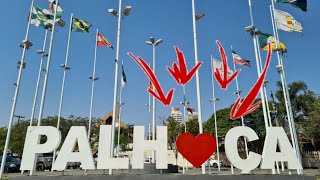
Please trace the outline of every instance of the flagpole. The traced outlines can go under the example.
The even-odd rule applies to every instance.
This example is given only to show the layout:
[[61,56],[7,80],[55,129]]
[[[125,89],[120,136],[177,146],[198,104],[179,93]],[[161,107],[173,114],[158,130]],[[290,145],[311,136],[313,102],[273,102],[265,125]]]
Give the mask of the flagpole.
[[[120,138],[121,122],[121,114],[122,104],[123,106],[122,101],[122,94],[123,86],[120,87],[119,100],[119,118],[118,131],[117,146],[118,147],[117,150],[117,158],[119,158],[120,148]],[[123,67],[123,59],[122,61],[122,69]]]
[[[257,42],[257,38],[256,29],[253,29],[253,39],[255,55],[257,68],[258,75],[259,77],[261,73],[260,68],[259,58],[258,51],[258,47],[259,49]],[[264,103],[262,103],[264,119],[266,132],[268,131],[268,126],[269,128],[268,121],[266,112],[266,108]],[[251,22],[251,26],[254,26],[254,22],[253,18],[252,7],[251,0],[248,0],[250,15]],[[263,93],[260,88],[261,99],[264,100],[264,93]]]
[[211,102],[213,103],[214,119],[215,127],[215,136],[218,147],[217,145],[217,156],[218,164],[217,162],[218,166],[218,171],[220,171],[220,159],[219,144],[218,137],[217,124],[216,107],[216,101],[219,101],[219,99],[215,97],[215,93],[214,76],[214,71],[213,58],[211,54],[211,64],[212,78],[211,76],[212,84],[212,98]]
[[[42,90],[42,95],[41,100],[39,113],[38,118],[37,126],[41,126],[41,122],[43,114],[43,110],[44,106],[46,93],[48,80],[49,75],[49,71],[52,54],[53,42],[55,30],[57,12],[57,8],[55,8],[54,17],[51,32],[50,42],[49,47],[47,63],[45,74],[44,82]],[[30,176],[32,176],[34,170],[31,170],[29,173]],[[56,4],[58,4],[58,1],[60,0],[56,0]],[[40,138],[39,141],[38,143],[40,143]],[[54,157],[53,158],[54,160]]]
[[[257,31],[255,30],[257,30],[254,26],[254,24],[252,8],[251,0],[248,0],[250,15],[251,22],[251,26],[252,30],[250,30],[253,39],[255,55],[257,70],[258,76],[262,75],[261,74],[259,53],[258,40],[257,35],[258,37]],[[261,94],[263,112],[265,126],[266,132],[267,134],[269,125],[266,109],[265,102],[265,98],[263,90],[264,89],[260,89],[260,96]],[[272,172],[272,174],[275,174],[275,170],[273,167]],[[262,159],[265,157],[264,152],[262,155]]]
[[[270,110],[267,96],[266,89],[267,82],[265,80],[262,87],[262,92],[264,93],[264,97],[266,97],[262,100],[264,100],[263,102],[264,104],[265,102],[267,115],[269,126],[272,127],[271,117],[270,114]],[[260,48],[257,48],[259,60],[260,70],[261,73],[263,70],[261,57]],[[257,37],[257,44],[259,44],[259,40]]]
[[90,141],[91,132],[92,116],[93,105],[94,91],[95,81],[97,80],[96,77],[96,66],[97,50],[98,34],[99,30],[97,28],[96,33],[96,38],[95,45],[94,56],[93,73],[91,78],[92,84],[91,90],[90,107],[89,118],[88,135],[89,143]]
[[[39,112],[37,125],[40,126],[41,126],[41,122],[43,114],[43,110],[44,106],[46,93],[48,80],[49,76],[49,72],[51,59],[52,55],[53,42],[55,29],[55,22],[54,24],[53,22],[51,33],[49,48],[47,63],[45,74],[43,87],[42,90],[42,95],[41,99],[40,108]],[[54,22],[56,21],[56,16],[57,12],[55,9],[54,18]],[[58,0],[56,0],[56,4],[58,4]]]
[[[57,128],[60,132],[60,125],[61,115],[63,100],[64,95],[64,91],[66,75],[67,70],[71,70],[70,69],[67,65],[68,61],[69,50],[71,35],[71,29],[72,25],[73,13],[71,13],[70,20],[69,32],[68,37],[67,48],[66,53],[65,64],[61,65],[61,66],[64,70],[63,78],[62,83],[60,98],[59,108],[58,117]],[[52,161],[54,162],[55,161],[56,151],[57,150],[54,150],[53,157]],[[58,4],[57,2],[56,4]]]
[[[296,145],[294,138],[293,139],[293,134],[291,126],[291,116],[289,114],[289,109],[286,97],[284,90],[285,88],[285,84],[282,82],[284,82],[283,78],[282,73],[279,72],[281,77],[283,92],[284,92],[284,96],[286,109],[288,120],[290,132],[292,143],[294,143],[294,144],[293,148],[296,153],[295,143]],[[270,6],[270,12],[272,23],[273,30],[274,34],[275,39],[276,37],[274,21],[274,16],[272,6]],[[277,53],[278,62],[280,65],[280,55],[281,54]],[[281,161],[282,167],[283,170],[284,168],[283,161]],[[279,47],[277,43],[276,44],[277,49]],[[289,174],[291,174],[291,172],[289,169]],[[297,170],[298,175],[299,174],[299,170]],[[279,170],[278,171],[279,173]]]
[[[113,158],[114,154],[114,140],[115,132],[116,114],[117,102],[118,84],[118,78],[119,72],[118,67],[120,48],[120,37],[121,27],[122,9],[122,0],[119,0],[118,19],[117,39],[117,41],[116,57],[115,62],[115,70],[114,89],[113,106],[112,123],[111,142],[110,158]],[[109,175],[112,175],[112,169],[109,169]]]
[[[196,84],[197,96],[198,112],[198,116],[199,130],[199,134],[203,134],[202,119],[201,102],[200,87],[199,73],[200,72],[196,71]],[[197,34],[196,25],[195,4],[195,0],[192,0],[192,6],[193,26],[194,44],[195,60],[195,64],[198,64],[198,58],[197,41]],[[205,174],[205,166],[206,165],[202,164],[202,174]]]
[[[291,102],[288,90],[286,81],[284,68],[283,65],[282,55],[278,50],[277,55],[279,66],[278,64],[277,69],[280,75],[284,97],[286,108],[289,126],[292,142],[294,144],[293,147],[299,160],[301,165],[302,165],[301,158],[300,150],[299,148],[296,130],[293,115],[291,104]],[[278,31],[276,27],[276,25],[274,13],[274,4],[273,0],[271,0],[272,6],[271,4],[270,10],[274,35],[276,39],[276,47],[279,48],[280,46],[279,36]],[[303,166],[302,169],[297,171],[298,174],[303,174]]]
[[33,103],[31,116],[30,121],[30,125],[31,127],[33,122],[35,111],[38,95],[39,87],[41,76],[43,64],[43,61],[45,57],[45,52],[47,40],[48,30],[46,30],[45,33],[44,41],[43,43],[43,47],[41,52],[41,56],[39,68],[37,82],[35,92],[34,99]]
[[[237,90],[235,94],[236,94],[239,99],[241,99],[241,92],[242,92],[239,88],[238,78],[237,75],[235,79],[236,83],[236,86]],[[247,140],[248,139],[244,138],[245,148],[247,158],[249,156],[248,151]],[[241,122],[243,127],[245,126],[244,119],[243,115],[242,117],[241,115]],[[233,58],[234,72],[236,72],[237,71],[235,61],[234,63],[234,59]],[[232,45],[231,47],[231,51],[233,51]]]
[[23,42],[23,48],[22,55],[20,63],[19,71],[16,85],[15,94],[13,99],[11,112],[10,117],[6,139],[5,145],[4,149],[1,163],[0,178],[1,180],[3,173],[4,169],[7,155],[8,148],[11,134],[12,124],[16,108],[17,99],[19,94],[20,85],[22,74],[23,66],[25,61],[25,57],[26,53],[28,40],[29,34],[30,25],[32,9],[33,8],[34,0],[32,0],[31,3],[28,22],[27,27],[25,38]]

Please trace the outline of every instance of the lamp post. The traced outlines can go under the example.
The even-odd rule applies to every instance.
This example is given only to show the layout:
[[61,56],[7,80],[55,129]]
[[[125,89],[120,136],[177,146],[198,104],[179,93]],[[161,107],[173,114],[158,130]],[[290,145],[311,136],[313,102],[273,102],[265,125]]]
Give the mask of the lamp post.
[[[149,41],[146,41],[146,44],[151,45],[153,48],[153,71],[155,75],[156,70],[155,68],[156,54],[155,47],[159,45],[159,44],[163,42],[163,40],[162,39],[158,39],[156,42],[155,39],[152,37],[150,37]],[[155,97],[153,97],[152,102],[152,140],[155,140],[155,126],[156,112],[156,108]],[[152,158],[152,163],[154,163],[154,159],[155,159],[154,155],[154,151],[153,153]]]
[[[114,16],[118,18],[117,40],[117,45],[115,63],[115,73],[114,88],[113,107],[112,122],[111,147],[111,151],[110,157],[112,158],[114,155],[114,146],[115,126],[115,122],[117,103],[118,83],[119,68],[118,68],[120,48],[120,40],[121,24],[122,14],[125,16],[129,16],[132,6],[125,6],[123,13],[122,10],[122,0],[119,0],[119,8],[117,12],[115,9],[108,9],[108,12],[112,14]],[[110,169],[109,172],[110,176],[112,173],[112,169]]]
[[[204,12],[197,15],[195,13],[195,0],[192,0],[192,9],[193,27],[194,42],[195,60],[195,64],[198,64],[198,57],[197,42],[197,38],[196,21],[198,20],[205,16]],[[201,102],[200,87],[199,73],[200,72],[196,71],[196,84],[198,107],[198,114],[199,130],[199,134],[203,133],[202,120]],[[205,167],[203,163],[202,168],[202,174],[205,174]]]

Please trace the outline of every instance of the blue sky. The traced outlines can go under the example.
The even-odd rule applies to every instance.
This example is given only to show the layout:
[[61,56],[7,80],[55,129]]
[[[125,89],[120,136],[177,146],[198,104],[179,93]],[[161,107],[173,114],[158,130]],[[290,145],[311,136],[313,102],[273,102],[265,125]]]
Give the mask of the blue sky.
[[[138,66],[126,53],[131,52],[143,58],[150,63],[152,59],[152,48],[144,43],[151,36],[163,39],[163,43],[157,47],[157,54],[156,73],[166,94],[170,88],[176,88],[172,106],[181,106],[179,102],[182,101],[182,88],[178,86],[166,70],[166,66],[171,66],[176,57],[173,46],[177,45],[184,53],[189,69],[195,65],[194,59],[191,0],[123,0],[123,5],[133,5],[131,15],[123,19],[122,24],[120,55],[120,60],[124,60],[128,84],[123,91],[123,100],[127,103],[123,107],[122,118],[125,122],[140,125],[147,124],[147,109],[148,95],[147,91],[148,81],[145,75]],[[73,32],[71,37],[69,64],[72,70],[68,72],[67,77],[62,115],[89,116],[91,82],[88,78],[92,73],[95,38],[95,31],[97,27],[103,35],[116,47],[117,18],[107,12],[108,7],[118,9],[118,1],[104,0],[85,1],[73,0],[60,0],[61,6],[64,11],[63,18],[66,23],[66,28],[59,28],[55,36],[44,116],[58,115],[59,101],[63,71],[60,66],[65,60],[69,21],[71,12],[76,17],[87,21],[93,24],[89,34]],[[230,45],[241,56],[252,61],[252,68],[243,67],[239,77],[240,86],[245,96],[257,79],[252,39],[243,29],[250,24],[247,0],[212,1],[196,0],[196,13],[205,12],[206,16],[197,22],[198,38],[199,60],[204,62],[199,71],[200,75],[201,94],[203,121],[207,120],[212,114],[212,104],[208,103],[212,95],[210,60],[210,55],[220,59],[218,48],[214,41],[219,40],[225,48],[229,58],[229,65],[231,65],[231,56]],[[318,60],[320,26],[318,22],[320,15],[320,1],[308,0],[308,12],[304,12],[287,4],[277,4],[276,8],[290,13],[301,23],[304,29],[304,34],[296,33],[280,32],[280,40],[286,44],[288,52],[284,59],[285,68],[288,82],[300,80],[305,81],[310,89],[318,93],[320,86],[316,77],[320,75],[318,68],[320,64]],[[1,61],[0,72],[0,126],[7,126],[8,124],[15,87],[13,85],[17,78],[18,71],[16,64],[21,57],[22,50],[17,46],[25,36],[27,14],[31,1],[3,0],[2,5],[1,17],[11,16],[2,25],[0,36]],[[26,58],[27,66],[23,73],[19,97],[17,104],[16,114],[30,118],[40,58],[35,52],[42,47],[45,30],[31,25],[29,40],[35,45],[27,52]],[[114,74],[114,61],[116,51],[105,47],[99,47],[97,58],[97,76],[101,78],[96,83],[93,116],[101,117],[112,110]],[[254,17],[256,26],[264,32],[272,33],[272,29],[269,8],[271,1],[252,0]],[[234,81],[225,92],[216,87],[217,97],[221,100],[217,105],[218,109],[225,108],[236,101]],[[275,84],[280,78],[276,71],[277,59],[274,53],[267,76],[269,83],[267,90],[269,96],[271,90],[276,90]],[[188,100],[197,108],[195,78],[193,78],[186,87]],[[170,107],[165,107],[157,101],[157,124],[162,124],[161,118],[167,117],[170,113]],[[36,0],[36,5],[47,8],[49,2]],[[262,52],[262,59],[265,59],[266,53]],[[36,113],[37,118],[39,106],[39,101]]]

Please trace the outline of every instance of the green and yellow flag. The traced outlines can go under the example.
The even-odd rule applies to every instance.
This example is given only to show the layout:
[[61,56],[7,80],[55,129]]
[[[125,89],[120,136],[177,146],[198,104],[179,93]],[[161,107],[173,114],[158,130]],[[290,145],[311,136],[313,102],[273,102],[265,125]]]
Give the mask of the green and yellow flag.
[[[260,48],[267,51],[268,49],[268,43],[270,43],[273,51],[276,51],[277,49],[276,40],[272,35],[265,33],[260,33],[259,36],[259,40]],[[287,51],[286,46],[281,42],[279,42],[282,53],[286,53]]]
[[78,19],[73,17],[72,20],[72,26],[71,31],[80,32],[85,32],[89,33],[89,28],[93,25],[83,20]]

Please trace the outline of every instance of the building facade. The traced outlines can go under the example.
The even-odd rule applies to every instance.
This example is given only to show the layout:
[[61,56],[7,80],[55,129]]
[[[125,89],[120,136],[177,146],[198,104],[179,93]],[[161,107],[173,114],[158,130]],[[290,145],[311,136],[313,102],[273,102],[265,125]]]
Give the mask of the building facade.
[[182,111],[181,113],[180,108],[176,107],[172,107],[171,110],[171,114],[170,114],[172,118],[179,122],[180,123],[182,123]]

